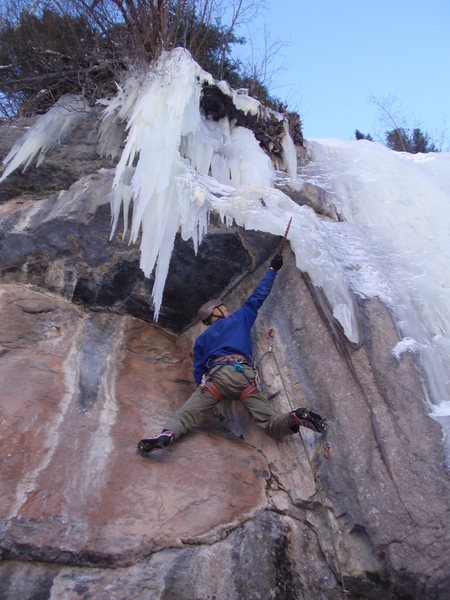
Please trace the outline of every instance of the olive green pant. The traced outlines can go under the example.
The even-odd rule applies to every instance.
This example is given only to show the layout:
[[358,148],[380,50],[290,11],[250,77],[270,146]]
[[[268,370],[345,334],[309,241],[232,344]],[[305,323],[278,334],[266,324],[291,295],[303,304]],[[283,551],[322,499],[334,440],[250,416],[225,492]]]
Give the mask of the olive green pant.
[[251,367],[245,366],[243,374],[236,370],[233,365],[221,365],[212,368],[209,373],[209,378],[221,395],[221,400],[216,397],[212,392],[205,388],[198,387],[188,399],[179,411],[168,420],[164,428],[173,432],[175,439],[186,433],[191,429],[199,425],[207,412],[222,400],[240,400],[250,413],[256,424],[272,437],[280,437],[293,433],[288,424],[289,413],[276,413],[264,392],[257,390],[241,400],[240,396],[250,382],[254,381],[255,375]]

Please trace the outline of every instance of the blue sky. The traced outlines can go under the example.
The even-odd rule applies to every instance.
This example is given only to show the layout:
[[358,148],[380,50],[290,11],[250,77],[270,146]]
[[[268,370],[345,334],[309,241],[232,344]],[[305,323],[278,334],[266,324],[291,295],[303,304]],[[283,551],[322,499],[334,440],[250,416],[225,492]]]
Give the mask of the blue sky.
[[355,128],[365,133],[380,134],[386,129],[378,116],[378,109],[370,99],[371,95],[382,101],[390,96],[396,98],[391,110],[398,116],[404,115],[408,127],[419,126],[436,140],[445,134],[445,150],[450,144],[450,0],[317,0],[268,0],[264,18],[252,22],[250,29],[243,29],[242,33],[246,38],[253,37],[255,46],[262,46],[264,20],[272,41],[281,40],[287,44],[278,51],[272,67],[284,63],[284,68],[273,74],[270,88],[275,96],[288,100],[289,106],[299,111],[302,118],[305,138],[337,137],[345,140],[354,139]]

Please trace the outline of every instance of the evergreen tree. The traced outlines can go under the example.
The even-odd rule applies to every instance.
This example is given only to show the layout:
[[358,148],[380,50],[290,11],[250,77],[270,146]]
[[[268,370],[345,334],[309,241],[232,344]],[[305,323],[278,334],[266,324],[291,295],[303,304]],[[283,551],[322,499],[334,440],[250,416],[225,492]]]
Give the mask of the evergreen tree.
[[422,132],[419,128],[415,128],[412,133],[413,153],[421,153],[436,152],[438,151],[434,144],[431,140],[428,134]]
[[416,128],[411,132],[403,128],[396,128],[386,133],[386,145],[393,150],[411,153],[415,154],[420,153],[437,152],[437,149],[427,133],[423,133],[420,128]]
[[403,128],[399,128],[401,127],[386,132],[386,145],[393,150],[398,151],[408,152],[412,152],[412,146],[411,146],[407,131]]
[[355,139],[357,140],[361,140],[365,139],[366,140],[373,141],[373,138],[369,135],[371,134],[365,134],[361,133],[357,128],[355,131]]

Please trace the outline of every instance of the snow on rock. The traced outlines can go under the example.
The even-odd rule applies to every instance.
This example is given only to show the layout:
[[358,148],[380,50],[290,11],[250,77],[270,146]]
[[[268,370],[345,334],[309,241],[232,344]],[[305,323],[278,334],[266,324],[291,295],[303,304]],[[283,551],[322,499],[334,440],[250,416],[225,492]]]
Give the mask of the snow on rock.
[[262,107],[261,103],[256,99],[249,96],[248,97],[247,90],[242,89],[235,92],[226,81],[220,81],[218,84],[219,89],[226,95],[230,97],[237,109],[247,114],[258,115]]
[[400,360],[401,355],[407,352],[413,353],[417,352],[418,348],[418,344],[413,338],[405,337],[397,343],[395,347],[392,350],[392,355],[398,360]]

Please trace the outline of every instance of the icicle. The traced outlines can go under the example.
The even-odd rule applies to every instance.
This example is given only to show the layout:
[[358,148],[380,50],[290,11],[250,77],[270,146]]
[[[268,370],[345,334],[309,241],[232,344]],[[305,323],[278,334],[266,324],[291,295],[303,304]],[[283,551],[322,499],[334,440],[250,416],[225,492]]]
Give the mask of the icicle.
[[293,141],[289,133],[289,125],[286,119],[284,122],[284,128],[285,134],[282,139],[283,159],[283,166],[286,171],[290,177],[295,179],[297,176],[297,158],[296,149]]
[[82,120],[86,118],[90,109],[88,103],[83,97],[74,95],[65,95],[59,99],[49,111],[40,117],[28,131],[15,143],[3,162],[7,166],[0,180],[1,182],[20,166],[24,164],[24,172],[38,153],[37,166],[39,167],[49,150],[64,140]]

